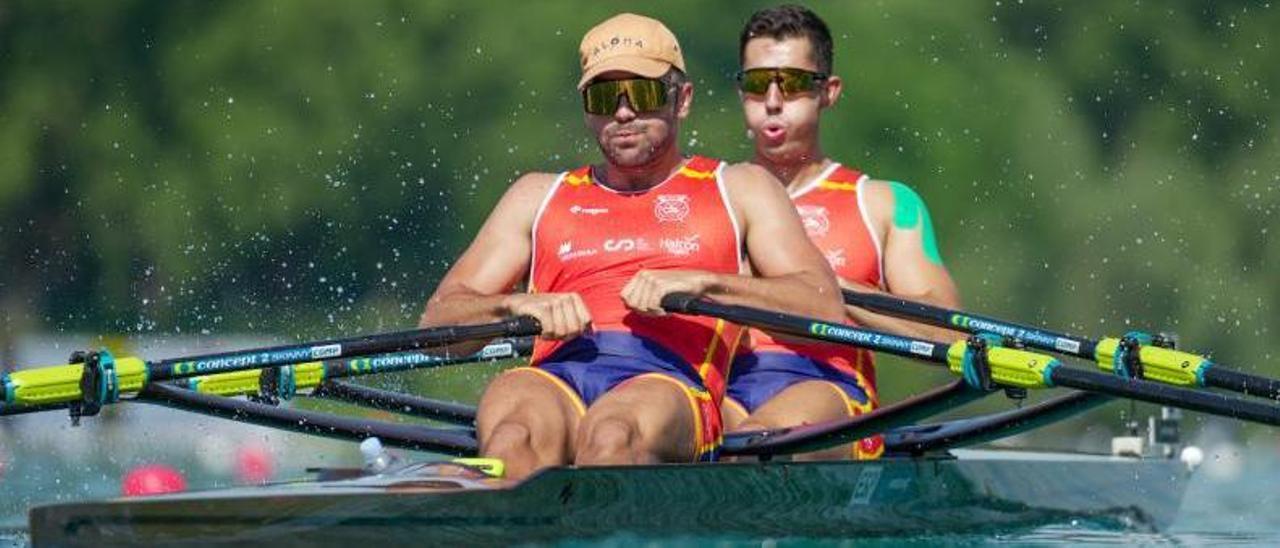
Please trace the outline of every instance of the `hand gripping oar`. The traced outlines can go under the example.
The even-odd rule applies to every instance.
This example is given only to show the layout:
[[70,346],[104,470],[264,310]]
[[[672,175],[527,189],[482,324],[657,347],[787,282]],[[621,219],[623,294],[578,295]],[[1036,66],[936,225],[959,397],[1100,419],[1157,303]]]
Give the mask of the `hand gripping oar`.
[[73,420],[98,413],[102,405],[118,402],[122,394],[136,393],[148,384],[206,375],[266,368],[316,360],[327,360],[436,347],[463,341],[534,335],[540,332],[540,325],[532,317],[517,317],[497,322],[479,325],[440,327],[319,342],[301,345],[290,345],[176,358],[150,362],[134,357],[116,358],[106,351],[82,354],[83,362],[15,371],[0,377],[0,399],[6,414],[13,414],[24,406],[43,411],[56,404],[68,404]]
[[1031,389],[1064,387],[1138,400],[1275,426],[1280,424],[1280,407],[1134,379],[1066,367],[1050,356],[1027,351],[997,346],[999,339],[977,336],[948,345],[820,321],[808,318],[742,306],[720,304],[698,299],[688,294],[671,294],[662,299],[663,308],[670,312],[717,317],[731,322],[805,338],[859,347],[945,365],[973,387],[988,389],[995,385]]
[[886,295],[844,290],[843,295],[845,303],[902,318],[971,333],[991,333],[1019,340],[1028,347],[1084,358],[1096,362],[1102,369],[1122,376],[1139,378],[1177,386],[1218,388],[1273,400],[1280,400],[1280,381],[1229,369],[1213,362],[1205,357],[1160,346],[1158,338],[1136,331],[1120,338],[1105,338],[1097,341],[906,300]]

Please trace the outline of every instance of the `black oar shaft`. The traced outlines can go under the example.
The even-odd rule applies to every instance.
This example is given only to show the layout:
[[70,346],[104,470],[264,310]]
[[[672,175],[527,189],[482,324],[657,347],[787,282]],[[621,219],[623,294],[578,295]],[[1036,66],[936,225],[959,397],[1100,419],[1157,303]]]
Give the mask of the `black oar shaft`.
[[[1039,376],[1048,373],[1051,385],[1083,390],[1181,408],[1271,425],[1280,425],[1280,407],[1256,402],[1224,397],[1211,393],[1061,366],[1054,360],[1045,361],[1035,358],[1024,363]],[[826,323],[815,320],[746,307],[711,303],[686,294],[673,294],[663,299],[663,306],[670,312],[683,312],[718,317],[729,321],[814,339],[885,351],[947,365],[946,346]],[[912,345],[923,344],[941,350],[941,357],[930,353],[894,351],[904,348],[904,343],[896,341],[906,341]],[[1012,375],[1007,377],[1015,382],[1029,380],[1025,376]],[[892,342],[886,351],[879,338]]]
[[1082,370],[1058,366],[1051,374],[1052,382],[1057,386],[1079,389],[1163,405],[1171,406],[1280,427],[1280,407],[1257,402],[1225,397],[1217,394]]
[[55,410],[63,410],[68,408],[69,404],[63,403],[33,405],[29,406],[8,404],[0,404],[0,416],[6,416],[27,414]]
[[762,431],[730,433],[725,435],[721,453],[727,456],[740,455],[772,455],[801,453],[821,450],[842,445],[961,406],[981,398],[990,393],[970,388],[961,381],[954,381],[947,385],[878,409],[863,415],[818,424]]
[[670,312],[695,314],[717,317],[767,330],[812,339],[847,344],[881,352],[942,364],[948,364],[948,345],[931,341],[911,338],[839,324],[823,322],[798,316],[748,307],[715,303],[696,298],[691,295],[678,293],[665,296],[662,301],[663,307]]
[[945,423],[902,427],[886,435],[885,442],[886,452],[918,455],[939,450],[970,446],[1005,438],[1036,429],[1068,418],[1113,400],[1108,396],[1087,392],[1075,392],[1026,407],[986,416],[950,421]]
[[[1031,347],[1093,360],[1097,360],[1098,341],[1022,325],[988,317],[951,310],[881,294],[843,290],[845,303],[902,318],[967,332],[989,332],[1017,339]],[[1222,389],[1275,401],[1280,400],[1280,380],[1250,374],[1226,368],[1218,364],[1211,364],[1204,370],[1204,386]]]
[[952,310],[881,294],[843,290],[844,303],[905,319],[924,322],[937,326],[965,332],[987,332],[1018,339],[1030,347],[1094,360],[1096,341],[977,315]]
[[1223,368],[1216,365],[1205,370],[1204,379],[1206,386],[1214,387],[1237,392],[1274,401],[1280,400],[1280,380],[1272,379]]
[[448,355],[441,355],[425,352],[409,352],[385,354],[342,360],[328,360],[324,362],[324,379],[332,379],[383,373],[392,373],[461,364],[503,360],[516,358],[530,354],[533,346],[532,336],[531,337],[508,338],[492,342],[474,354]]
[[323,383],[310,395],[318,397],[351,403],[359,406],[405,414],[465,426],[473,426],[476,414],[476,407],[468,405],[431,399],[358,385],[353,383],[331,380]]
[[246,370],[320,360],[422,349],[446,345],[462,341],[535,335],[541,330],[538,322],[530,317],[519,317],[481,325],[440,327],[325,341],[303,345],[289,345],[242,351],[228,352],[164,360],[148,363],[149,380],[154,382],[217,373]]
[[358,442],[369,437],[379,437],[384,444],[416,450],[435,452],[461,456],[474,456],[479,450],[473,431],[469,429],[451,430],[434,429],[417,425],[399,424],[292,409],[203,394],[164,384],[149,384],[136,395],[138,400],[207,415],[296,432]]

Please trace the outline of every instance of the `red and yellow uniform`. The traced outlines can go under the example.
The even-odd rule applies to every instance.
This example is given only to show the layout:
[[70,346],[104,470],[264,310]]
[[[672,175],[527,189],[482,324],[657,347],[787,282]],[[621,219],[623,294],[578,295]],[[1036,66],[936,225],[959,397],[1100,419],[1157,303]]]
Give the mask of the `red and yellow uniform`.
[[641,269],[689,269],[736,275],[744,271],[742,238],[721,179],[722,161],[694,156],[672,177],[644,192],[615,191],[593,180],[590,166],[562,174],[541,205],[534,226],[529,291],[551,293],[578,292],[592,316],[592,332],[569,341],[536,340],[531,366],[571,393],[582,411],[603,393],[635,377],[655,375],[681,384],[699,421],[698,458],[712,458],[722,436],[719,406],[724,394],[728,365],[734,355],[741,329],[719,319],[683,315],[645,316],[630,311],[619,296],[627,282]]
[[[804,381],[819,380],[828,382],[839,390],[853,416],[866,413],[878,406],[873,358],[869,351],[848,346],[780,340],[757,330],[750,330],[749,341],[733,364],[727,396],[749,414],[788,386]],[[867,176],[859,171],[834,163],[809,183],[795,190],[791,195],[809,237],[825,256],[837,276],[844,280],[880,287],[883,279],[881,244],[868,222],[863,191]],[[854,457],[862,459],[875,458],[883,453],[883,440],[879,435],[854,443]]]

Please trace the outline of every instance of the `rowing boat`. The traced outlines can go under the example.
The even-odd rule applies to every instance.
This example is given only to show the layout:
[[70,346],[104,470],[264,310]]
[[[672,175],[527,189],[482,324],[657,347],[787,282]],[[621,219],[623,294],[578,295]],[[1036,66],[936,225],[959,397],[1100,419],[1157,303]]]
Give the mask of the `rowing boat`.
[[876,461],[731,463],[549,469],[515,485],[454,464],[415,464],[390,473],[346,480],[296,483],[97,502],[59,504],[34,508],[30,514],[32,540],[39,545],[93,544],[224,543],[287,544],[298,543],[355,544],[370,539],[405,544],[501,544],[632,535],[647,539],[721,535],[758,539],[794,536],[839,538],[1009,530],[1086,520],[1099,526],[1143,530],[1164,530],[1175,518],[1190,472],[1178,459],[1014,451],[959,449],[925,457],[897,456]]
[[[1134,335],[1101,341],[1058,337],[984,319],[988,329],[949,345],[678,295],[663,301],[669,312],[713,316],[746,325],[837,344],[848,344],[946,366],[961,379],[856,417],[792,428],[725,434],[722,454],[759,457],[759,461],[619,467],[563,467],[546,469],[521,482],[490,476],[483,470],[453,461],[414,464],[335,477],[332,471],[308,481],[179,494],[39,506],[30,510],[30,532],[37,544],[300,543],[350,544],[374,538],[423,544],[492,544],[633,535],[649,538],[714,536],[757,539],[795,536],[843,538],[1007,530],[1086,520],[1099,526],[1161,531],[1173,521],[1197,460],[1194,449],[1180,459],[1176,407],[1274,426],[1280,425],[1280,408],[1271,397],[1279,381],[1248,375]],[[148,362],[97,351],[73,363],[5,375],[0,416],[67,408],[74,418],[94,415],[103,405],[127,402],[149,403],[295,431],[356,441],[374,436],[393,446],[464,456],[475,455],[474,408],[348,384],[339,378],[511,357],[528,350],[527,337],[541,329],[528,317],[491,324],[453,327]],[[1171,407],[1152,421],[1145,443],[1131,422],[1130,435],[1113,441],[1113,455],[983,449],[982,444],[1058,422],[1116,398],[1127,398]],[[342,417],[278,406],[294,396],[325,397],[463,426],[442,428]],[[993,394],[1024,398],[1026,389],[1071,388],[1071,393],[1004,412],[933,424],[923,420]],[[884,431],[886,457],[875,462],[790,462],[785,456],[844,444]],[[473,356],[440,356],[423,348],[497,337],[506,339]],[[1063,366],[1057,359],[1021,349],[1025,344],[1097,360],[1109,373]],[[1266,399],[1229,398],[1206,389],[1211,387]]]

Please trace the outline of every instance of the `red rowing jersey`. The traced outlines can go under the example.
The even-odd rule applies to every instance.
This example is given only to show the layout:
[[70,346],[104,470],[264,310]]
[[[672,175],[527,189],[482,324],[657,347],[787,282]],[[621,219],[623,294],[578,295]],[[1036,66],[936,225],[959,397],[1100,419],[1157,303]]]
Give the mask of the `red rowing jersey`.
[[[863,190],[868,177],[860,171],[834,163],[813,180],[790,194],[802,219],[807,235],[824,255],[837,276],[844,280],[879,287],[883,286],[881,242],[869,223]],[[750,350],[757,352],[774,352],[799,354],[830,365],[848,374],[861,377],[862,385],[868,390],[873,406],[878,405],[873,357],[872,352],[843,345],[813,344],[775,340],[767,334],[756,330],[750,330]]]
[[[624,286],[641,269],[666,270],[685,269],[737,275],[744,272],[743,241],[721,177],[723,162],[694,155],[676,174],[650,189],[633,193],[613,190],[593,180],[590,165],[562,174],[548,193],[535,219],[529,291],[549,293],[576,292],[581,296],[592,317],[592,326],[595,331],[624,331],[651,341],[685,361],[690,373],[696,374],[718,403],[723,396],[728,364],[736,350],[741,329],[724,321],[700,316],[674,315],[651,317],[634,313],[625,306],[620,295]],[[558,348],[564,341],[536,340],[531,362],[534,366]],[[634,350],[618,348],[619,355],[634,354]],[[596,342],[607,345],[606,337]],[[611,350],[602,346],[602,354]]]

